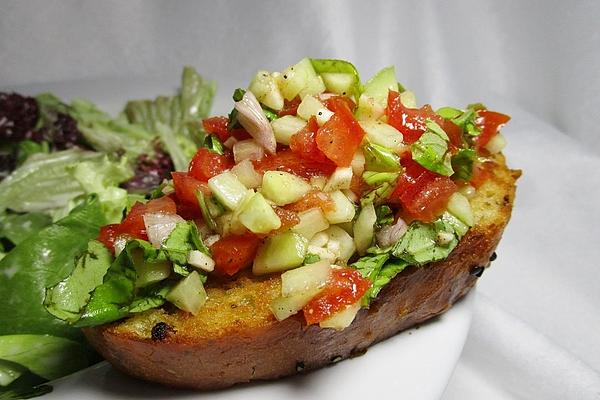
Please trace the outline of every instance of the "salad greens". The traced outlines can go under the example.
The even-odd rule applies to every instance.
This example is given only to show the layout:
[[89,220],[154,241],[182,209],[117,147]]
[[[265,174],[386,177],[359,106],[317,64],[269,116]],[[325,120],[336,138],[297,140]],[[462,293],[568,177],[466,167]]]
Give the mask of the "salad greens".
[[[75,371],[97,361],[97,357],[87,346],[79,329],[72,325],[83,313],[88,320],[95,311],[88,303],[93,293],[96,305],[98,296],[93,290],[102,284],[106,275],[117,275],[118,265],[113,265],[113,256],[101,243],[93,241],[102,226],[121,221],[124,211],[153,192],[174,168],[184,169],[205,137],[199,122],[208,115],[215,90],[214,83],[205,80],[191,67],[184,68],[179,92],[173,96],[160,96],[155,101],[143,100],[129,102],[122,113],[114,118],[89,101],[79,99],[66,103],[48,92],[34,97],[0,93],[0,118],[10,122],[0,126],[0,327],[0,399],[34,397],[52,389],[48,386],[33,386]],[[145,288],[130,302],[131,312],[139,312],[163,304],[169,285]],[[188,246],[175,241],[171,254],[176,255],[178,246]],[[197,244],[195,236],[188,230],[187,240]],[[124,263],[124,275],[131,264]],[[210,143],[217,150],[221,143]]]
[[411,147],[412,155],[413,160],[425,168],[429,170],[444,176],[451,176],[454,172],[451,163],[451,155],[448,149],[448,144],[449,138],[442,128],[435,122],[428,120],[426,123],[427,129]]

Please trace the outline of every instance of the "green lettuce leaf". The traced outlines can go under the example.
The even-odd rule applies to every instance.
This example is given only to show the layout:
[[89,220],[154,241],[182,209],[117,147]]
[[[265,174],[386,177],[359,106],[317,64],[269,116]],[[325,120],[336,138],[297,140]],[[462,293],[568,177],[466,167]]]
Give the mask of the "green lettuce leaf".
[[106,155],[101,160],[80,162],[68,168],[73,178],[78,181],[86,194],[96,193],[99,197],[101,203],[108,223],[117,223],[122,220],[123,210],[126,208],[128,200],[128,194],[126,190],[118,187],[119,184],[128,180],[133,176],[133,172],[128,163],[126,158],[122,158],[119,162],[110,161]]
[[411,145],[412,159],[425,168],[429,170],[444,176],[451,176],[454,172],[451,163],[451,155],[448,151],[448,136],[438,124],[430,120],[426,122],[427,129],[416,142]]
[[107,271],[111,264],[113,257],[109,250],[100,242],[93,240],[88,243],[87,251],[76,262],[73,272],[66,278],[47,290],[44,301],[44,305],[49,313],[62,320],[72,323],[76,322],[80,317],[82,310],[90,299],[90,294],[95,288],[103,283],[103,279]]
[[78,339],[82,337],[80,331],[55,318],[45,310],[43,303],[47,287],[53,286],[73,272],[75,258],[87,249],[88,241],[96,237],[100,229],[106,222],[102,208],[97,196],[90,196],[85,202],[76,208],[66,217],[25,238],[0,261],[0,331],[0,335],[21,333],[46,334]]
[[35,374],[49,380],[56,379],[84,368],[88,366],[88,360],[85,349],[82,345],[74,341],[60,337],[45,335],[18,334],[20,335],[8,335],[0,336],[0,360],[4,360],[15,363],[25,368]]
[[41,213],[13,214],[8,214],[0,215],[0,238],[3,238],[9,241],[14,245],[18,245],[20,243],[32,234],[51,224],[52,220],[48,215]]
[[182,75],[180,92],[173,97],[160,96],[154,100],[136,100],[128,102],[123,112],[129,122],[140,126],[150,132],[155,132],[169,153],[177,170],[186,170],[191,157],[195,154],[197,147],[202,145],[201,141],[204,137],[198,134],[198,123],[209,114],[215,91],[215,83],[205,80],[191,67],[184,67]]
[[71,178],[68,167],[80,162],[102,159],[102,154],[77,150],[67,150],[49,154],[36,154],[29,158],[26,162],[0,183],[0,212],[10,209],[16,212],[45,212],[63,207],[72,199],[85,193],[79,182]]

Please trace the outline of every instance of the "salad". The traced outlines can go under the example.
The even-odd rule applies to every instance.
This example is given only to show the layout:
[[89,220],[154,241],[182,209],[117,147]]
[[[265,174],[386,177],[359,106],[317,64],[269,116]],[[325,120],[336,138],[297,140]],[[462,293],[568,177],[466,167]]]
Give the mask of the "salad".
[[97,361],[99,357],[87,347],[80,330],[62,322],[46,312],[43,305],[46,288],[61,280],[73,270],[73,260],[86,250],[90,239],[95,239],[102,224],[122,221],[123,212],[134,203],[145,198],[174,170],[184,170],[204,138],[203,127],[197,122],[208,115],[215,89],[214,83],[204,80],[191,66],[183,69],[180,92],[173,96],[162,96],[155,99],[129,101],[118,118],[113,118],[88,101],[77,99],[68,104],[48,93],[30,97],[14,93],[0,93],[0,303],[0,398],[27,395],[32,385],[70,373]]
[[[49,323],[62,329],[103,325],[158,307],[174,307],[179,312],[196,314],[207,300],[206,286],[217,286],[246,273],[259,279],[266,274],[281,274],[281,294],[270,304],[274,319],[282,320],[301,313],[305,323],[341,330],[351,324],[357,312],[378,296],[382,288],[405,268],[445,259],[475,222],[468,202],[487,175],[487,158],[503,149],[505,141],[498,129],[510,118],[476,103],[463,109],[444,107],[434,111],[429,105],[418,107],[414,95],[398,82],[393,67],[384,68],[363,85],[355,66],[343,60],[304,59],[280,72],[259,71],[246,89],[237,89],[233,95],[234,106],[229,115],[202,119],[203,134],[198,134],[191,161],[175,165],[177,170],[146,197],[129,202],[123,218],[104,219],[110,223],[89,224],[108,209],[101,193],[89,196],[58,223],[65,231],[61,243],[77,242],[81,250],[64,255],[62,269],[45,282],[43,304],[35,304],[37,312],[45,312]],[[131,103],[125,109],[126,120],[151,132],[162,130],[163,124],[148,124],[149,115],[158,115],[160,97],[155,102],[157,114],[139,110],[144,103]],[[8,255],[0,266],[5,272],[20,259],[24,263],[31,254],[25,247],[17,256]],[[42,254],[34,261],[41,265],[45,262]],[[190,148],[177,141],[173,148]],[[77,254],[75,265],[66,265]],[[86,240],[94,231],[96,240]],[[55,234],[43,234],[53,240]]]

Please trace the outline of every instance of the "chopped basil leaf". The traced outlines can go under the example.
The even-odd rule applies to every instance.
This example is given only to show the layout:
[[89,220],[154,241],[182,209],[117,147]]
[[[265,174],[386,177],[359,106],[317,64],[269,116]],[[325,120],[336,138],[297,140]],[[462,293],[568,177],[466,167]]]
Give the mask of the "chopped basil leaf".
[[436,111],[436,113],[445,119],[452,119],[456,118],[462,114],[463,112],[462,110],[451,107],[442,107]]
[[374,204],[378,204],[387,198],[391,194],[393,190],[393,186],[388,183],[383,183],[383,184],[374,189],[363,196],[360,201],[361,207],[365,207],[367,205],[372,203]]
[[320,256],[316,254],[310,253],[305,256],[304,261],[303,263],[306,265],[315,263],[321,260]]
[[375,208],[377,219],[376,223],[378,227],[382,227],[387,225],[391,225],[394,221],[394,217],[393,212],[388,205],[382,205]]
[[223,155],[224,153],[224,149],[223,145],[220,141],[217,136],[211,134],[207,134],[209,135],[206,135],[201,146],[216,154]]
[[264,107],[262,107],[263,111],[265,115],[269,121],[272,121],[279,118],[278,114],[268,108]]
[[217,226],[215,221],[211,214],[210,214],[205,195],[202,191],[198,190],[196,194],[197,199],[201,210],[202,216],[207,225],[210,230],[215,231],[217,230]]
[[362,176],[363,180],[370,186],[375,186],[379,185],[383,183],[391,183],[395,181],[398,177],[398,173],[388,172],[383,172],[365,171]]
[[372,143],[363,146],[363,152],[365,156],[365,165],[367,170],[379,172],[398,172],[401,170],[400,159],[395,153],[385,147]]
[[438,124],[430,120],[426,122],[427,129],[416,142],[411,145],[412,159],[425,168],[429,170],[444,176],[450,176],[454,173],[451,163],[451,155],[448,151],[448,136]]
[[451,160],[451,164],[454,171],[453,177],[456,179],[460,179],[465,181],[469,181],[472,177],[473,165],[476,155],[475,151],[472,149],[460,149],[456,154],[452,156]]

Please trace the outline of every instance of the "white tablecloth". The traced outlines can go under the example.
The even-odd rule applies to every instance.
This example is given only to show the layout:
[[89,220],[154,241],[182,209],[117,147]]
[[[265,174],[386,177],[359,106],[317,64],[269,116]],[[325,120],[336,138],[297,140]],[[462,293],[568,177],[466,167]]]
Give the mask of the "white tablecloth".
[[[443,399],[600,399],[600,272],[597,260],[600,254],[600,29],[600,1],[530,1],[426,1],[406,3],[393,1],[330,1],[325,1],[113,2],[0,1],[0,86],[9,86],[38,82],[178,74],[182,64],[190,64],[220,83],[220,90],[228,93],[236,86],[244,85],[258,68],[279,70],[304,56],[352,59],[366,78],[382,66],[395,63],[400,81],[416,92],[421,103],[430,102],[435,106],[460,105],[479,100],[514,117],[503,133],[510,140],[506,153],[511,166],[525,170],[519,184],[516,209],[498,252],[499,258],[479,283],[473,324],[464,352]],[[225,111],[225,104],[216,104],[217,111]]]

